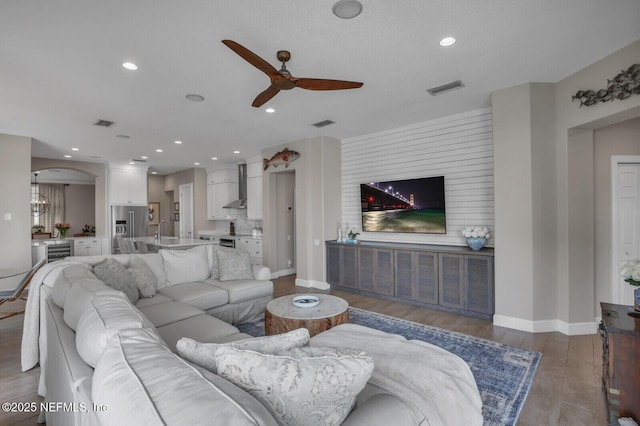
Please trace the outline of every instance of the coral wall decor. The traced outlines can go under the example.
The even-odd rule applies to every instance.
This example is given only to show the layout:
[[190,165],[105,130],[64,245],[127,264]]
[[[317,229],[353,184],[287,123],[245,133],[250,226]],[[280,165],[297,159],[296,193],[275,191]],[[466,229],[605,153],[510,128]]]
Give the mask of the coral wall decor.
[[631,67],[617,75],[612,80],[607,79],[607,88],[598,90],[580,90],[572,97],[572,101],[580,100],[580,107],[593,105],[599,102],[605,102],[612,101],[616,99],[621,100],[628,98],[633,94],[640,94],[640,64],[633,64]]

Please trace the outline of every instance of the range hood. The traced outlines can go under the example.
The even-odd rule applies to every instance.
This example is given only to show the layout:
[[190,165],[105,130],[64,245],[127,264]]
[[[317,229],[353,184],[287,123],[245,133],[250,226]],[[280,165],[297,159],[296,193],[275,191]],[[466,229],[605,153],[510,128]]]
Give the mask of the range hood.
[[222,207],[225,208],[246,209],[247,199],[246,192],[247,194],[247,165],[244,163],[238,165],[238,176],[239,180],[238,193],[238,199]]

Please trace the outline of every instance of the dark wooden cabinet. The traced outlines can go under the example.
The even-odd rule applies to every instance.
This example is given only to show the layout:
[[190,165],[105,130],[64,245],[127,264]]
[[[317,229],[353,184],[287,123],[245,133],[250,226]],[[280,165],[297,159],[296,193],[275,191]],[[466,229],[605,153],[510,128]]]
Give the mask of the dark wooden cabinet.
[[363,242],[356,244],[341,243],[334,241],[326,241],[327,263],[327,282],[334,288],[407,303],[491,319],[494,312],[494,300],[493,249],[484,249],[480,252],[474,252],[465,247],[373,242]]
[[640,419],[640,320],[627,314],[634,311],[633,307],[606,303],[601,303],[602,319],[599,331],[603,344],[603,372],[602,385],[609,412],[609,424],[618,424],[617,419],[621,417],[631,417],[635,419]]

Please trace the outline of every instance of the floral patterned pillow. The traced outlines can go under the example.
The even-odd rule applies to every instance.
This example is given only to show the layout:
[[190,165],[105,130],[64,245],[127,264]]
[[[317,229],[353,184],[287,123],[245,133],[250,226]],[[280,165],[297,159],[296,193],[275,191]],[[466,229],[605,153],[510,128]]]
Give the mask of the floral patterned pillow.
[[178,341],[176,346],[178,353],[181,357],[214,373],[217,373],[217,369],[215,352],[223,346],[228,346],[240,349],[257,351],[263,353],[276,353],[296,347],[308,346],[310,338],[309,331],[305,328],[300,328],[289,332],[268,336],[258,337],[246,339],[225,343],[201,343],[189,338],[183,338]]
[[215,352],[218,374],[245,390],[260,401],[267,408],[280,424],[293,426],[340,425],[349,414],[355,403],[356,397],[365,386],[372,373],[374,365],[372,358],[363,351],[357,349],[308,347],[294,348],[276,355],[264,354],[255,351],[238,349],[231,347],[221,347]]
[[222,281],[254,279],[250,256],[248,252],[241,250],[219,247],[217,253],[219,264],[219,280]]

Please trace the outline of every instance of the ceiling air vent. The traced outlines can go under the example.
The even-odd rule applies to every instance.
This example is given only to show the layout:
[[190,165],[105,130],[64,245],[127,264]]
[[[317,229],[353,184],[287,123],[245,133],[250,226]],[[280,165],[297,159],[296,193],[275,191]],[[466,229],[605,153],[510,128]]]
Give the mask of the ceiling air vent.
[[137,159],[133,158],[135,159],[130,159],[130,162],[133,162],[146,163],[146,160],[144,159]]
[[439,86],[428,89],[427,88],[427,92],[434,96],[460,88],[464,87],[464,85],[461,80],[458,80]]
[[320,128],[323,127],[336,123],[334,121],[330,120],[327,119],[313,124],[313,126]]
[[100,119],[97,120],[97,121],[93,123],[93,125],[101,127],[108,127],[106,128],[112,127],[115,123],[112,121]]

